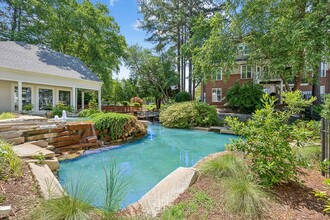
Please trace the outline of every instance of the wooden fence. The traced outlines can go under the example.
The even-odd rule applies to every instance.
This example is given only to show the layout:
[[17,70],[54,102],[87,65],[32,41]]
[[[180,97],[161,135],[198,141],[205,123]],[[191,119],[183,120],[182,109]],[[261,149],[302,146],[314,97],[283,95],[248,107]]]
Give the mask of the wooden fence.
[[102,106],[102,111],[110,112],[125,113],[138,113],[136,112],[142,111],[142,107],[140,106]]
[[[322,162],[326,160],[330,161],[330,120],[325,120],[327,119],[322,118],[321,123],[321,141],[322,153],[322,157],[321,155]],[[330,166],[328,166],[327,169],[328,172],[322,171],[322,174],[325,176],[329,177],[330,171]]]

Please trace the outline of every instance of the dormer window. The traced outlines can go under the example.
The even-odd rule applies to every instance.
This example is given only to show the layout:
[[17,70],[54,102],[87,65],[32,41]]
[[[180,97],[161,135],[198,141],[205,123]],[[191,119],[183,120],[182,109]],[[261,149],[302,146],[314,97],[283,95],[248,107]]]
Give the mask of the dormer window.
[[250,52],[249,46],[248,48],[246,45],[239,45],[238,48],[239,54],[244,55],[242,56],[247,56]]

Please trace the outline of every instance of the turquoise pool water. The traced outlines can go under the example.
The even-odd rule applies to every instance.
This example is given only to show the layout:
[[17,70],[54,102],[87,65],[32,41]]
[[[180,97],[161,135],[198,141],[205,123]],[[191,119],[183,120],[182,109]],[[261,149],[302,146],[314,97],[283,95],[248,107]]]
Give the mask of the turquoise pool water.
[[[230,139],[235,138],[235,136],[203,131],[175,129],[164,128],[163,126],[150,124],[148,127],[148,132],[147,136],[140,140],[120,145],[116,148],[112,149],[106,148],[93,151],[87,151],[83,156],[73,160],[64,161],[60,163],[59,178],[62,185],[64,185],[79,175],[80,181],[87,181],[92,182],[94,193],[100,198],[102,197],[104,182],[104,172],[102,167],[105,165],[109,166],[109,161],[114,158],[117,164],[117,166],[125,170],[125,177],[129,178],[129,185],[127,188],[127,194],[121,206],[124,207],[138,200],[161,180],[178,167],[191,167],[202,158],[212,153],[224,151],[226,143],[230,143]],[[102,201],[95,201],[93,205],[102,206]]]

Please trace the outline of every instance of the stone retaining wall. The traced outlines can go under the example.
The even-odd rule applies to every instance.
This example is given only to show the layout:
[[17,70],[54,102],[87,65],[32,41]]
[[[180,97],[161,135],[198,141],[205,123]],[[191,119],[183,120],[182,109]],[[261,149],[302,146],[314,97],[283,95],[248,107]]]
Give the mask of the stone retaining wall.
[[97,140],[96,132],[95,132],[93,123],[89,122],[51,122],[44,118],[32,118],[21,120],[20,119],[14,120],[5,120],[0,122],[0,137],[6,141],[15,145],[21,144],[26,142],[37,141],[42,141],[46,142],[45,145],[53,146],[52,150],[58,153],[72,149],[82,149],[95,148],[100,146],[100,144]]

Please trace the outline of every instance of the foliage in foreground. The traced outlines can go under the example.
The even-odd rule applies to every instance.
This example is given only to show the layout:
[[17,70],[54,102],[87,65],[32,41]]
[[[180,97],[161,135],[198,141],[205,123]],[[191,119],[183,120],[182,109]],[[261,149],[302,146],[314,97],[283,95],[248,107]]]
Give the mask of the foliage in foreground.
[[[215,208],[215,203],[210,196],[205,193],[206,192],[196,191],[191,192],[193,193],[192,197],[189,202],[183,203],[185,202],[182,202],[171,207],[165,210],[162,215],[161,219],[166,220],[182,220],[187,219],[187,215],[193,214],[193,213],[198,211],[201,207],[203,209],[206,214],[210,211]],[[205,218],[207,217],[206,215]]]
[[233,109],[238,110],[243,113],[251,113],[255,111],[257,109],[261,109],[262,105],[261,99],[263,94],[264,94],[262,89],[263,89],[262,85],[253,83],[254,82],[248,82],[241,85],[237,82],[233,85],[233,86],[229,88],[226,94],[226,99],[228,107],[229,107]]
[[[328,213],[330,213],[330,195],[329,197],[325,191],[315,191],[314,194],[317,198],[321,200],[325,203],[324,207],[323,212]],[[327,178],[324,182],[328,189],[330,189],[330,178]]]
[[166,127],[179,128],[189,128],[195,126],[200,126],[205,127],[218,124],[218,117],[217,113],[216,108],[205,103],[191,102],[183,102],[181,103],[176,103],[166,108],[161,110],[160,115],[160,120],[162,124]]
[[34,219],[38,219],[43,220],[43,219],[52,220],[85,220],[89,219],[89,213],[95,208],[91,204],[94,198],[90,191],[92,187],[91,185],[84,182],[79,180],[73,181],[70,185],[70,189],[71,195],[64,194],[59,198],[47,200],[42,201],[40,207],[34,211],[33,216]]
[[[242,135],[245,139],[240,138],[236,140],[232,140],[232,143],[228,146],[232,150],[237,150],[243,152],[252,162],[250,166],[252,171],[258,175],[262,184],[271,186],[297,178],[297,166],[302,165],[303,161],[296,156],[292,146],[290,145],[289,140],[295,140],[304,136],[300,134],[299,130],[295,130],[293,126],[287,123],[291,115],[299,113],[305,107],[311,104],[316,99],[303,100],[299,91],[284,93],[283,96],[284,100],[287,105],[287,109],[281,112],[275,111],[274,106],[275,100],[265,94],[262,101],[264,105],[263,109],[258,110],[254,113],[252,118],[246,123],[239,122],[236,118],[226,118],[226,122],[237,134]],[[296,143],[294,147],[298,147]]]
[[67,112],[71,112],[73,111],[73,107],[69,105],[65,105],[63,102],[59,102],[54,108],[53,106],[52,113],[53,116],[58,115],[60,117],[62,117],[62,113],[64,109]]
[[131,115],[115,113],[109,112],[111,113],[100,114],[96,114],[92,119],[92,120],[95,124],[95,128],[99,131],[100,138],[104,140],[108,138],[111,140],[116,140],[121,138],[125,138],[125,133],[129,133],[127,134],[130,135],[130,132],[134,132],[132,130],[135,126],[137,121],[136,118]]
[[22,161],[16,154],[13,150],[10,144],[7,143],[2,140],[0,140],[0,179],[6,179],[12,176],[14,177],[18,177],[22,175],[23,169],[23,163]]
[[17,117],[12,113],[8,112],[3,112],[5,113],[1,113],[0,116],[0,120],[9,119]]

